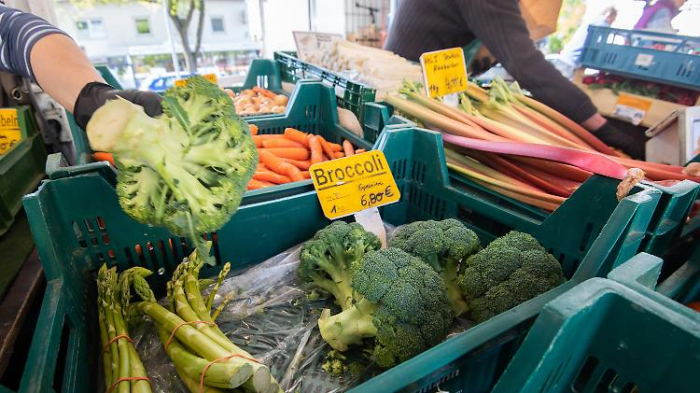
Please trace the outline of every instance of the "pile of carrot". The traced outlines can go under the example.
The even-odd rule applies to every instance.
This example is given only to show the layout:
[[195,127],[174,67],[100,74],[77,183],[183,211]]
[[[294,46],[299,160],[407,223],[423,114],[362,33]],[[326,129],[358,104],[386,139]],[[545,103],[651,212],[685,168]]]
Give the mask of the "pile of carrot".
[[556,210],[592,173],[623,179],[626,173],[634,173],[639,178],[640,168],[647,180],[660,182],[688,180],[700,181],[696,169],[645,162],[627,158],[606,145],[593,134],[555,110],[523,94],[516,85],[510,86],[498,79],[493,82],[489,91],[470,83],[466,92],[460,96],[460,107],[454,108],[424,94],[421,87],[411,83],[405,83],[399,94],[388,96],[385,101],[401,112],[431,128],[442,132],[445,144],[447,165],[454,175],[466,177],[489,189],[527,204],[549,211]]
[[250,125],[253,138],[259,154],[259,164],[248,186],[249,191],[302,180],[310,178],[309,169],[313,164],[350,156],[364,152],[364,149],[355,149],[351,142],[346,139],[341,145],[327,141],[321,136],[307,133],[291,128],[286,128],[283,134],[270,134],[260,135],[256,126]]

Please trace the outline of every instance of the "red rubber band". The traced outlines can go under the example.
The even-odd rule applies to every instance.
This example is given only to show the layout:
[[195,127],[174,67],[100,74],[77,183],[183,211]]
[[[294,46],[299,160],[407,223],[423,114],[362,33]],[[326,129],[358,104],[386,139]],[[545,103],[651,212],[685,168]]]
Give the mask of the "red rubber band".
[[170,335],[170,336],[164,346],[166,352],[168,348],[178,329],[185,325],[202,324],[211,325],[215,325],[215,323],[206,321],[192,321],[190,322],[184,322],[177,325],[173,330]]
[[147,377],[123,377],[121,378],[120,378],[114,383],[106,390],[106,393],[110,393],[119,383],[127,381],[134,381],[143,380],[148,381],[149,385],[151,384],[149,378]]
[[133,340],[127,335],[129,334],[121,334],[114,337],[106,343],[104,347],[103,346],[103,351],[106,351],[110,345],[119,340],[120,339],[125,339],[131,343],[133,344]]
[[199,393],[202,393],[204,390],[204,383],[205,375],[209,368],[211,366],[216,363],[236,357],[240,358],[260,364],[263,364],[257,360],[253,358],[246,357],[238,354],[231,354],[231,355],[213,360],[206,365],[201,373],[199,389]]

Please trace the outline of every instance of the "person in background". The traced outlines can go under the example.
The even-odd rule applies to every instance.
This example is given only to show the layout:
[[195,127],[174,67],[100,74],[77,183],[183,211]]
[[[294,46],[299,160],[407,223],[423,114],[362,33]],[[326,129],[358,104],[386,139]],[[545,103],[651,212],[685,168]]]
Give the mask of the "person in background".
[[598,111],[586,94],[559,73],[535,47],[521,13],[518,0],[401,0],[391,27],[385,48],[409,60],[418,61],[422,53],[443,49],[466,46],[475,39],[479,39],[512,76],[538,100],[556,109],[594,133],[602,141],[636,158],[644,158],[646,138],[643,133],[625,133],[612,126]]
[[647,1],[642,15],[634,27],[635,30],[649,30],[673,33],[675,32],[671,22],[680,12],[680,9],[687,0],[657,0],[653,2]]
[[38,17],[0,4],[0,71],[23,76],[31,79],[67,110],[73,113],[77,124],[84,129],[95,111],[109,100],[118,96],[143,107],[146,113],[153,117],[162,113],[159,94],[134,90],[118,90],[107,84],[77,44],[64,32]]
[[590,24],[582,23],[570,38],[569,42],[565,45],[560,54],[555,65],[560,72],[566,77],[571,79],[576,69],[581,68],[581,60],[583,49],[588,33],[589,26],[602,26],[609,27],[613,24],[617,17],[617,11],[615,7],[607,7],[600,16],[591,22]]

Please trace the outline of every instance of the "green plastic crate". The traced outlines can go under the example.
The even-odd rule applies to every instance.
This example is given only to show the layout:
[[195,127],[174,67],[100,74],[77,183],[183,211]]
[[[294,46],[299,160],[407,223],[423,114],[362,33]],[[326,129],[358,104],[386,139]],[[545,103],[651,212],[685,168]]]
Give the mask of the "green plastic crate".
[[283,82],[294,83],[300,80],[311,78],[320,78],[324,84],[334,89],[338,98],[338,103],[340,107],[352,111],[359,119],[363,119],[363,112],[365,103],[375,102],[376,94],[376,90],[364,84],[352,81],[333,72],[298,59],[295,52],[274,52],[274,59],[279,63]]
[[[39,323],[43,328],[35,334],[24,371],[20,390],[24,392],[51,391],[89,392],[97,390],[98,338],[95,333],[94,291],[91,274],[103,262],[125,268],[139,264],[156,271],[151,284],[161,289],[176,265],[192,248],[186,240],[172,235],[163,229],[137,224],[120,210],[114,190],[114,176],[94,168],[75,175],[45,182],[38,191],[25,197],[24,202],[48,283]],[[599,198],[597,209],[600,214],[588,217],[586,212],[574,212],[562,205],[559,219],[540,223],[531,233],[560,259],[570,282],[449,340],[356,388],[360,392],[417,391],[439,384],[449,389],[472,382],[477,386],[492,386],[500,365],[499,357],[507,357],[512,349],[504,344],[514,340],[546,302],[575,283],[589,277],[607,273],[607,266],[613,266],[635,255],[661,195],[660,191],[648,188],[626,198],[618,204],[614,197],[600,198],[597,193],[601,186],[615,180],[595,176],[583,189],[584,197]],[[440,134],[418,129],[389,130],[376,145],[385,152],[402,194],[401,202],[381,208],[384,219],[395,225],[423,219],[462,218],[464,210],[484,211],[491,207],[473,203],[473,198],[449,183]],[[205,276],[217,274],[223,261],[231,261],[236,270],[260,262],[306,240],[327,224],[314,191],[258,203],[246,201],[229,223],[212,236],[217,265],[202,272]],[[485,243],[515,227],[506,218],[495,231],[476,228]],[[135,252],[136,245],[147,251],[140,255]]]
[[[651,290],[683,304],[700,300],[700,244],[696,244],[695,248],[688,261],[683,264],[666,278],[658,282],[663,266],[663,260],[650,254],[641,253],[610,272],[608,278],[619,282],[643,293],[647,293]],[[700,312],[696,315],[700,320]]]
[[532,392],[608,392],[612,393],[649,392],[697,392],[700,385],[700,314],[648,289],[641,292],[611,280],[596,278],[581,284],[547,305],[540,314],[522,345],[493,391],[495,393]]
[[[356,148],[372,149],[372,144],[341,127],[339,123],[336,107],[335,97],[331,89],[317,82],[303,81],[297,84],[285,114],[263,116],[245,119],[250,123],[258,126],[260,134],[282,134],[285,128],[290,127],[322,136],[331,142],[340,143],[345,139],[350,140]],[[46,172],[51,180],[97,170],[109,173],[109,176],[115,176],[115,169],[105,162],[91,162],[70,166],[58,156],[52,154],[47,161]],[[274,199],[313,190],[311,179],[247,192],[244,200],[258,201]],[[391,116],[387,108],[380,104],[368,104],[372,106],[367,112],[367,124],[365,129],[372,133],[387,127],[405,127],[410,122],[398,116]],[[92,160],[86,134],[81,131],[80,138],[75,138],[77,147],[79,143],[87,148],[86,154],[81,154],[83,160]]]
[[254,59],[250,65],[243,86],[231,88],[237,92],[246,89],[250,89],[257,86],[274,92],[279,94],[283,93],[281,73],[278,63],[273,60],[267,59]]
[[22,140],[4,154],[0,155],[0,237],[9,229],[22,206],[22,196],[33,190],[44,176],[44,167],[46,155],[43,143],[31,109],[26,106],[19,106],[18,111],[18,119],[21,132]]

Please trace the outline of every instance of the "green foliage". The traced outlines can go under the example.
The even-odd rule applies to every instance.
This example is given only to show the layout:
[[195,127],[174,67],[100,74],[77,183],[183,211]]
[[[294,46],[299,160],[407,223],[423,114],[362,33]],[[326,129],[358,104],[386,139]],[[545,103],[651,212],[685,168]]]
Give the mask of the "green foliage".
[[564,280],[561,264],[551,255],[530,235],[514,231],[493,241],[488,247],[467,259],[466,266],[460,278],[460,284],[470,308],[471,317],[478,322],[482,322],[562,284]]
[[423,261],[397,248],[390,248],[377,251],[370,251],[353,270],[352,285],[358,296],[352,307],[331,317],[329,310],[324,310],[319,321],[319,328],[324,339],[336,350],[345,351],[352,345],[361,344],[367,345],[377,365],[387,368],[404,361],[435,345],[445,338],[451,325],[453,317],[444,283],[437,273]]
[[390,243],[390,247],[396,247],[420,258],[434,268],[445,282],[450,298],[452,308],[457,316],[467,311],[468,307],[462,296],[458,283],[458,275],[466,258],[480,250],[481,246],[477,235],[456,219],[447,219],[440,221],[420,221],[407,224],[396,233]]
[[168,228],[172,232],[179,235],[190,235],[217,230],[227,222],[237,209],[257,163],[257,153],[246,123],[236,116],[232,102],[226,93],[202,77],[189,78],[185,87],[174,87],[167,92],[162,103],[164,114],[156,119],[147,116],[141,108],[123,100],[110,101],[97,111],[88,125],[88,134],[93,148],[113,152],[119,170],[117,189],[120,204],[126,213],[139,222]]

